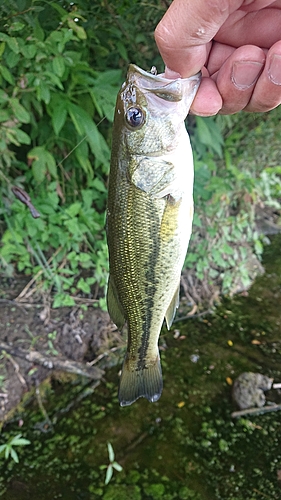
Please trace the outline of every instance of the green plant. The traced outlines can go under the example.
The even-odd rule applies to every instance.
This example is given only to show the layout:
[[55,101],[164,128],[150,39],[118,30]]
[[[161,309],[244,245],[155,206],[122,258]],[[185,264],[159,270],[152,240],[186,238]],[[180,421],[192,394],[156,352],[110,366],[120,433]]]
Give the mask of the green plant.
[[[197,118],[195,131],[191,138],[193,143],[195,160],[195,181],[194,190],[195,212],[192,236],[185,263],[187,270],[195,276],[197,281],[196,287],[205,291],[207,301],[212,301],[220,292],[233,293],[248,287],[262,268],[259,263],[265,243],[269,241],[256,227],[256,211],[261,207],[271,207],[277,212],[281,207],[281,184],[279,159],[274,152],[274,145],[277,140],[275,124],[281,111],[276,110],[271,119],[265,116],[264,121],[254,116],[248,117],[220,117],[208,119]],[[257,148],[259,148],[261,161],[257,162]],[[195,291],[193,298],[198,304],[198,296]]]
[[15,449],[13,448],[18,446],[20,446],[18,447],[25,446],[31,444],[29,440],[22,438],[22,434],[17,434],[17,435],[11,438],[5,443],[1,445],[0,446],[0,457],[1,455],[7,460],[8,460],[10,456],[14,461],[14,462],[19,463],[19,458],[17,453]]
[[[11,274],[11,266],[16,266],[19,271],[36,276],[36,289],[44,292],[55,291],[54,307],[74,304],[74,295],[78,293],[90,294],[91,284],[98,283],[104,288],[107,278],[107,262],[105,266],[106,247],[104,231],[104,213],[106,198],[105,176],[109,167],[109,147],[105,139],[108,129],[105,125],[101,132],[96,125],[105,115],[112,122],[116,94],[120,84],[120,70],[112,70],[101,72],[92,69],[89,63],[82,60],[87,38],[84,28],[79,24],[84,18],[77,10],[69,12],[56,4],[36,3],[25,16],[20,13],[22,5],[15,1],[12,6],[18,11],[15,17],[11,16],[0,32],[0,77],[2,81],[2,90],[0,94],[0,145],[1,157],[0,162],[1,190],[5,194],[0,209],[6,225],[2,227],[2,237],[0,259],[7,274]],[[40,219],[32,221],[30,213],[13,197],[11,190],[11,178],[20,188],[29,185],[28,191],[41,215]],[[82,269],[92,269],[92,275],[78,278]],[[44,24],[42,13],[51,20],[52,29]],[[4,18],[6,1],[2,7]],[[65,158],[63,165],[58,161]]]
[[51,354],[55,356],[59,355],[58,354],[58,352],[55,348],[53,342],[56,340],[57,332],[55,329],[53,332],[48,333],[47,338],[48,336],[47,344],[48,342],[48,347],[47,354]]
[[[144,1],[101,2],[81,0],[76,4],[38,0],[4,0],[0,6],[0,258],[1,272],[10,277],[17,271],[30,276],[29,293],[52,294],[54,307],[75,305],[78,294],[105,308],[103,297],[108,275],[108,258],[105,234],[105,217],[112,123],[116,96],[129,62],[134,62],[147,70],[154,63],[160,71],[162,63],[153,39],[153,30],[169,3],[158,0],[149,4]],[[233,290],[240,279],[245,286],[253,279],[248,264],[254,255],[260,259],[265,241],[255,230],[255,216],[257,205],[267,205],[279,211],[281,194],[279,147],[277,134],[280,111],[276,110],[267,116],[242,114],[206,118],[189,116],[188,121],[195,157],[195,208],[194,229],[186,265],[203,285],[214,285],[225,292]],[[34,220],[26,207],[16,200],[11,188],[13,184],[27,191],[41,216]]]
[[122,470],[122,466],[115,461],[115,454],[112,446],[111,443],[107,443],[108,452],[109,460],[109,464],[100,466],[101,471],[102,470],[106,469],[105,484],[106,485],[110,482],[111,478],[112,478],[114,469],[119,472],[123,471]]
[[[111,131],[116,95],[128,62],[133,61],[148,69],[152,55],[153,28],[165,10],[160,0],[148,6],[145,2],[123,2],[119,5],[82,0],[77,4],[64,5],[60,2],[46,2],[39,0],[4,0],[0,6],[0,179],[0,234],[1,238],[0,257],[1,268],[9,277],[17,270],[33,277],[31,284],[37,293],[53,293],[53,307],[72,306],[78,294],[95,299],[97,287],[103,292],[107,280],[108,260],[105,233],[106,182],[109,166]],[[33,221],[30,213],[14,196],[11,189],[12,184],[27,190],[41,217]],[[136,22],[141,29],[136,37],[134,27]]]

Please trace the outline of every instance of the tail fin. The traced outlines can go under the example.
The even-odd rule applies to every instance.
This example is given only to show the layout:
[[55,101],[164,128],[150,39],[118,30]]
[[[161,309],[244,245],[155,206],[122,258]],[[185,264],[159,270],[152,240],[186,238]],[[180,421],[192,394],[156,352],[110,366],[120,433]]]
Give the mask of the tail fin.
[[144,397],[151,402],[155,402],[160,398],[163,388],[162,373],[159,355],[154,364],[148,366],[138,370],[134,369],[135,370],[130,369],[128,361],[126,356],[123,366],[120,382],[118,395],[120,404],[120,406],[127,406],[133,404],[139,397]]

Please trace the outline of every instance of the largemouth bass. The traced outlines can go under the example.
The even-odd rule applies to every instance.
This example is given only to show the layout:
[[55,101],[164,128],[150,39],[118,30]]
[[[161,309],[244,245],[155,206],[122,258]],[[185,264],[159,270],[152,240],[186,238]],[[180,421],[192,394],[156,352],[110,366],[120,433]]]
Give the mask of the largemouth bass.
[[108,312],[119,330],[127,323],[128,331],[128,344],[119,386],[119,400],[121,406],[130,405],[140,397],[145,397],[151,402],[157,401],[161,395],[163,386],[158,344],[158,339],[164,318],[169,329],[172,324],[179,301],[180,277],[191,233],[193,213],[193,158],[190,144],[184,121],[200,83],[201,73],[186,79],[170,80],[156,74],[154,69],[149,73],[132,64],[128,68],[127,78],[118,95],[115,112],[107,210],[107,232],[110,272],[107,295]]

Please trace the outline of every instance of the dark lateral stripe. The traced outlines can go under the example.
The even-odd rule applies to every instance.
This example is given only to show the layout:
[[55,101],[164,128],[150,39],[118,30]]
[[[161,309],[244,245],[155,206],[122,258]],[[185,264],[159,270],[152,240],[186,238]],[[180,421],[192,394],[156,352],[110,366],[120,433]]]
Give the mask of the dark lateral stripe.
[[160,250],[160,243],[157,237],[159,235],[160,227],[160,218],[155,207],[151,206],[150,221],[148,231],[149,241],[153,241],[153,251],[149,253],[146,265],[147,267],[145,275],[146,281],[145,285],[146,303],[146,312],[143,319],[141,343],[138,352],[138,360],[137,369],[141,370],[145,367],[148,348],[151,336],[152,318],[153,318],[154,304],[156,289],[156,278],[155,274],[156,264],[159,258]]

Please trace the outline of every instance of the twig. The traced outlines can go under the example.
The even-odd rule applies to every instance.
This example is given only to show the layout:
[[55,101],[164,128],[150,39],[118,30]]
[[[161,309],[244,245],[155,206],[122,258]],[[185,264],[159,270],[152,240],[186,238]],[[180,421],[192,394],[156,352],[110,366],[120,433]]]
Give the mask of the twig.
[[3,19],[9,19],[13,17],[18,17],[16,16],[22,15],[28,12],[35,10],[35,8],[33,7],[29,7],[31,8],[26,9],[23,11],[18,12],[10,15]]
[[[193,319],[210,314],[213,314],[213,311],[210,309],[207,310],[200,313],[191,315],[189,312],[187,316],[176,318],[173,322],[173,324],[179,322],[189,319]],[[192,314],[192,311],[191,312]]]
[[275,404],[273,405],[269,405],[264,407],[258,408],[251,408],[233,412],[231,415],[232,418],[235,418],[247,415],[258,415],[270,412],[277,411],[281,410],[281,404]]
[[15,372],[21,384],[27,387],[27,384],[23,376],[21,375],[19,366],[13,358],[10,353],[7,352],[7,349],[3,349],[3,354],[12,364],[15,370]]
[[11,354],[26,360],[32,363],[38,364],[48,369],[53,370],[59,370],[64,371],[97,380],[101,379],[104,374],[104,371],[96,367],[87,366],[82,363],[60,358],[54,356],[44,355],[37,351],[31,351],[24,349],[20,348],[16,348],[7,344],[3,342],[0,342],[0,351],[9,352],[8,357]]
[[80,297],[72,296],[73,295],[69,296],[74,299],[77,302],[81,302],[87,304],[91,304],[100,302],[97,300],[99,299],[92,299]]
[[16,306],[22,310],[25,314],[29,314],[25,310],[23,306],[24,305],[22,305],[18,303],[14,300],[8,299],[0,299],[0,303],[5,303],[10,304]]
[[92,366],[96,364],[102,359],[105,357],[110,355],[110,353],[114,352],[122,348],[124,346],[118,346],[120,347],[115,347],[110,349],[110,350],[105,352],[101,354],[96,358],[90,362],[87,363],[88,366]]

